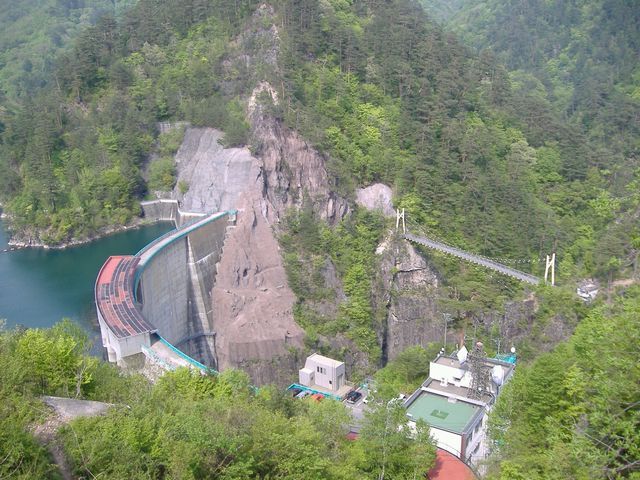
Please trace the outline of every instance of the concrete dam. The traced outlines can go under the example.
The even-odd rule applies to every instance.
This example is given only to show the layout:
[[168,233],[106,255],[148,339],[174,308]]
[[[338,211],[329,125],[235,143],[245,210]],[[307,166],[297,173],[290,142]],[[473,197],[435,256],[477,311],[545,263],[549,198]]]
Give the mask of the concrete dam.
[[95,287],[95,298],[102,341],[110,361],[122,365],[137,364],[145,358],[167,370],[183,366],[191,366],[202,369],[217,369],[218,365],[213,326],[213,304],[211,296],[228,230],[236,224],[236,210],[207,214],[181,212],[176,200],[158,200],[141,204],[147,218],[154,220],[172,220],[177,228],[158,238],[133,256],[115,256],[108,259],[99,272]]
[[[263,119],[255,110],[256,136],[264,145],[258,158],[247,148],[224,148],[221,144],[222,132],[211,128],[186,128],[181,146],[175,156],[177,175],[176,188],[167,194],[171,199],[141,203],[147,219],[173,221],[177,227],[175,231],[153,242],[135,256],[110,258],[101,271],[96,284],[96,301],[103,342],[112,361],[135,368],[150,360],[168,370],[183,365],[219,370],[238,368],[244,370],[256,385],[270,384],[289,385],[303,362],[305,332],[294,320],[295,295],[289,286],[282,253],[277,238],[280,223],[290,209],[300,209],[306,192],[314,200],[320,218],[339,219],[348,211],[348,205],[330,192],[323,158],[293,133],[285,130],[276,122]],[[186,192],[177,185],[188,185]]]

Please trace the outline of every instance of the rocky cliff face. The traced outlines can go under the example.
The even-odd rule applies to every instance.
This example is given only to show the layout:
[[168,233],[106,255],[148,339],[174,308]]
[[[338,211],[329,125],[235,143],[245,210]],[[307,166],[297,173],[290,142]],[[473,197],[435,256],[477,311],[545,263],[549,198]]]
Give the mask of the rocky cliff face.
[[310,201],[320,216],[331,223],[343,217],[348,211],[348,204],[331,191],[323,157],[294,132],[283,126],[266,112],[256,98],[266,92],[276,102],[275,94],[268,84],[262,83],[254,92],[249,103],[249,116],[255,141],[261,146],[255,156],[246,148],[225,149],[217,142],[223,133],[211,128],[187,128],[183,142],[176,156],[179,181],[187,182],[189,189],[183,196],[177,188],[173,195],[181,201],[183,210],[205,212],[238,209],[237,226],[228,232],[211,297],[215,313],[212,328],[216,333],[216,353],[218,368],[240,367],[247,371],[257,384],[291,382],[300,366],[304,332],[295,322],[292,313],[295,297],[288,285],[278,244],[274,232],[288,209],[301,207],[304,201]]
[[[292,309],[295,299],[294,294],[289,288],[278,245],[269,222],[262,214],[264,199],[253,192],[246,192],[240,200],[237,226],[229,232],[219,266],[212,297],[214,308],[214,329],[216,333],[216,346],[218,365],[220,369],[239,366],[247,370],[255,381],[277,382],[285,374],[290,374],[291,353],[302,348],[304,331],[293,321]],[[284,368],[275,368],[273,377],[262,367],[265,363],[273,367],[279,359],[284,363]]]
[[218,212],[237,208],[241,194],[249,189],[255,180],[256,170],[256,160],[246,148],[223,148],[219,141],[224,133],[212,128],[186,128],[182,144],[175,156],[179,182],[185,182],[189,189],[183,196],[177,187],[173,193],[181,203],[181,209],[185,211],[208,212]]
[[313,209],[322,219],[332,223],[341,219],[349,212],[348,202],[333,192],[323,156],[294,131],[288,128],[268,113],[265,104],[278,104],[278,94],[267,82],[261,82],[254,91],[249,102],[249,116],[252,127],[252,135],[258,156],[262,163],[263,194],[273,208],[270,212],[270,217],[277,221],[290,208],[301,208],[305,199],[312,202]]
[[411,345],[424,345],[442,338],[442,320],[436,304],[436,291],[439,285],[439,280],[436,272],[415,250],[412,245],[391,232],[378,248],[377,253],[380,257],[380,267],[376,284],[376,311],[384,311],[384,319],[379,332],[385,360],[392,360],[402,351]]
[[[374,284],[374,308],[381,320],[378,329],[379,341],[383,348],[383,361],[393,360],[405,349],[411,346],[444,342],[444,326],[443,311],[436,299],[446,296],[438,270],[410,244],[394,231],[390,231],[378,247],[379,268]],[[536,350],[546,351],[571,334],[571,321],[554,316],[549,322],[542,326],[536,322],[537,301],[532,294],[522,300],[506,302],[504,312],[486,311],[471,319],[479,335],[488,335],[492,332],[499,332],[503,348],[513,345],[519,345],[533,337],[537,339]],[[386,185],[375,184],[357,191],[356,202],[369,210],[380,210],[385,216],[394,217],[394,212],[391,200],[392,190]],[[448,336],[449,343],[462,341],[464,333],[450,330]]]
[[[408,347],[415,345],[425,345],[432,342],[442,343],[444,339],[443,311],[436,300],[444,295],[439,274],[432,264],[418,253],[411,244],[391,232],[377,250],[380,257],[380,267],[376,285],[376,309],[385,313],[379,334],[386,360],[391,360]],[[478,335],[490,336],[498,332],[503,352],[514,345],[539,352],[548,351],[570,336],[577,320],[554,315],[542,324],[537,316],[538,304],[534,295],[530,294],[523,299],[505,302],[504,312],[488,311],[477,314],[471,321]],[[448,331],[448,342],[462,342],[465,332]],[[467,332],[467,342],[470,338],[471,332]],[[530,344],[534,338],[535,345]]]

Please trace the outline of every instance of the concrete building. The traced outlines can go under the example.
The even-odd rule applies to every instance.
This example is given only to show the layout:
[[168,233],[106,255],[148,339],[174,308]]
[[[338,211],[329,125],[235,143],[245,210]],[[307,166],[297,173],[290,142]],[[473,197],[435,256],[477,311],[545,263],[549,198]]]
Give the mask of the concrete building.
[[103,345],[107,351],[109,361],[116,362],[124,357],[140,353],[143,345],[150,346],[151,342],[151,334],[155,332],[154,327],[147,322],[136,307],[131,286],[138,260],[135,256],[112,256],[105,262],[98,275],[95,287],[95,296],[98,320],[101,332],[101,337]]
[[305,367],[299,370],[299,376],[300,384],[310,387],[318,386],[333,392],[338,392],[345,383],[345,367],[344,363],[315,353],[306,358]]
[[504,383],[512,376],[515,366],[511,363],[483,357],[475,368],[487,380],[481,385],[474,381],[472,372],[474,368],[467,359],[468,351],[464,347],[453,356],[440,355],[430,363],[430,375],[421,386],[404,403],[411,426],[420,418],[430,425],[430,432],[438,447],[449,452],[466,462],[475,465],[487,456],[489,448],[486,439],[486,427],[488,415]]
[[299,370],[299,384],[310,389],[328,393],[338,397],[341,397],[351,389],[351,385],[346,380],[345,367],[344,363],[315,353],[306,359],[304,368]]

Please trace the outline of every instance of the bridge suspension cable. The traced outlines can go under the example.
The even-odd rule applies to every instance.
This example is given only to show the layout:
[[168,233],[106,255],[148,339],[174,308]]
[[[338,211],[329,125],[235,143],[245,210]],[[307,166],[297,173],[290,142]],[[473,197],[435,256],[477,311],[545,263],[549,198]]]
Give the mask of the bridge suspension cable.
[[[531,263],[536,263],[544,259],[510,259],[492,258],[466,251],[460,248],[450,245],[431,234],[427,235],[422,226],[418,225],[411,221],[407,221],[404,209],[396,211],[396,232],[402,225],[403,235],[406,240],[413,242],[444,253],[452,255],[463,260],[480,265],[503,274],[510,276],[524,282],[536,285],[540,283],[541,279],[531,274],[509,267],[504,263],[514,263],[518,264]],[[555,285],[555,252],[551,256],[547,255],[545,260],[545,275],[544,280],[546,284],[550,272],[551,276],[551,285]],[[407,224],[410,230],[417,234],[407,233]]]

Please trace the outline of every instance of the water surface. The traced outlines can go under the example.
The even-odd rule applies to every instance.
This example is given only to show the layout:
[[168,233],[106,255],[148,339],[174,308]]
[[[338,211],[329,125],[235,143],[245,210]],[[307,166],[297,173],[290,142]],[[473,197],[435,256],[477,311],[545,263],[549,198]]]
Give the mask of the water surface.
[[70,318],[89,332],[92,338],[96,339],[98,330],[97,321],[93,299],[93,288],[97,273],[108,256],[120,254],[133,254],[154,239],[173,228],[173,224],[168,222],[159,223],[114,234],[84,245],[61,250],[25,249],[7,252],[2,252],[7,246],[8,236],[0,219],[0,319],[6,319],[8,328],[19,324],[28,327],[49,327],[64,317]]

